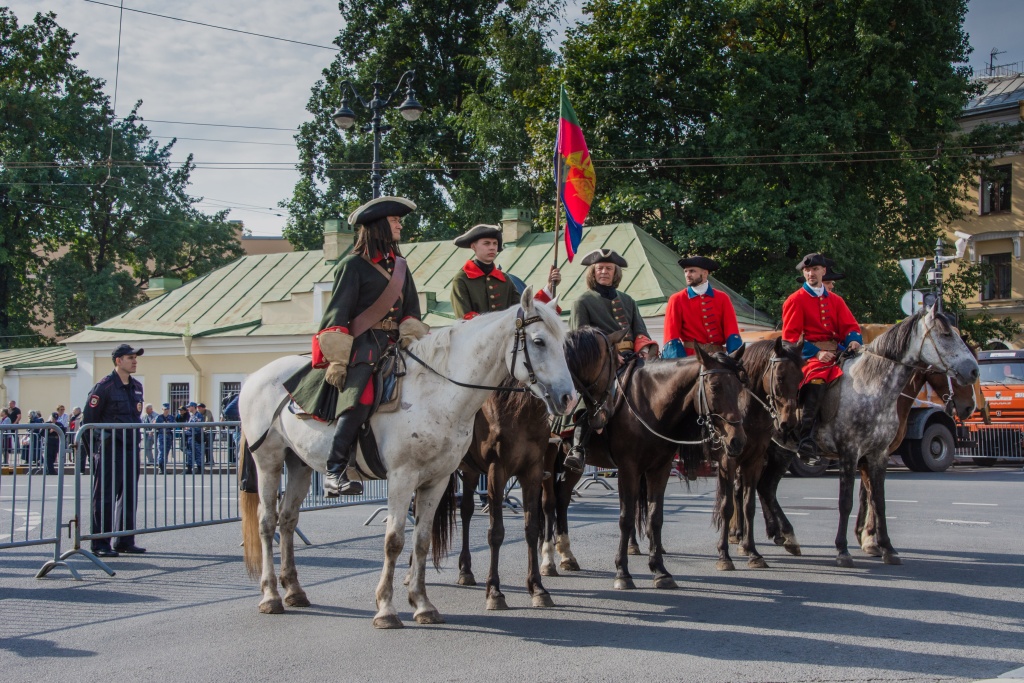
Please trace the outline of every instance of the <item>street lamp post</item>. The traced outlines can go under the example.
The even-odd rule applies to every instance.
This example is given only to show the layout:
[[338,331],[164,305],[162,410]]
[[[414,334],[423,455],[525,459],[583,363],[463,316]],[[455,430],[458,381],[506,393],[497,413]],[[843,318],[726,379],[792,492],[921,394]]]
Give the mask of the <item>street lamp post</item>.
[[404,82],[406,87],[404,100],[397,108],[407,121],[416,121],[423,112],[423,106],[417,101],[412,86],[415,76],[415,70],[408,70],[400,77],[397,85],[386,97],[382,96],[383,83],[379,81],[379,74],[373,85],[373,93],[368,103],[360,96],[351,82],[347,79],[340,84],[342,98],[340,107],[332,116],[335,125],[340,129],[347,130],[355,124],[356,117],[349,105],[349,92],[361,104],[372,112],[371,123],[361,128],[362,132],[373,132],[373,158],[371,176],[372,198],[381,197],[380,187],[382,178],[380,146],[381,134],[391,130],[391,126],[382,123],[382,112],[398,93]]

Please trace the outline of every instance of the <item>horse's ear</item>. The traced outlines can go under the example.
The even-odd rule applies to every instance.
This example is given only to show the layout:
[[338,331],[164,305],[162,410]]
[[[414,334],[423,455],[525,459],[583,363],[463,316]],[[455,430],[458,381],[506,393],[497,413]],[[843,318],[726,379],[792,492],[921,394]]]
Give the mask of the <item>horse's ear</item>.
[[744,343],[729,355],[737,362],[741,361],[746,349],[746,344]]
[[534,294],[532,286],[528,285],[524,290],[521,296],[520,304],[527,317],[532,316],[534,309]]
[[557,296],[556,296],[546,303],[547,306],[557,313],[561,310],[559,308],[558,301],[559,301]]
[[775,339],[774,352],[776,356],[782,356],[784,353],[784,346],[783,341],[781,336]]
[[699,345],[695,345],[695,351],[699,362],[702,366],[706,367],[713,362],[712,357],[703,350]]
[[926,320],[931,324],[938,313],[939,302],[937,299],[927,310],[926,316]]
[[627,333],[627,330],[621,329],[606,335],[607,338],[612,345],[615,346],[623,340]]

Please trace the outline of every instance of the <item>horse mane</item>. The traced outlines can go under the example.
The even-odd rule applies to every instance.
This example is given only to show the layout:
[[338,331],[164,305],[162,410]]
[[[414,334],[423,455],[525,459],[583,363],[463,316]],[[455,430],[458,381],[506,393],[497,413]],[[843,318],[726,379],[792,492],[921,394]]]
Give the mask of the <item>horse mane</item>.
[[[927,314],[927,310],[923,309],[901,321],[885,332],[872,342],[869,346],[873,353],[893,361],[900,361],[908,347],[917,322]],[[935,318],[935,323],[943,333],[951,330],[948,322],[944,316],[938,315]]]
[[428,364],[436,368],[445,367],[449,358],[451,346],[451,338],[456,328],[469,322],[465,320],[461,320],[448,327],[437,329],[432,329],[430,333],[410,344],[410,349]]
[[568,332],[564,343],[564,347],[567,364],[570,370],[578,379],[585,380],[584,374],[587,369],[600,363],[602,354],[604,335],[596,328],[589,326],[585,326],[575,330]]

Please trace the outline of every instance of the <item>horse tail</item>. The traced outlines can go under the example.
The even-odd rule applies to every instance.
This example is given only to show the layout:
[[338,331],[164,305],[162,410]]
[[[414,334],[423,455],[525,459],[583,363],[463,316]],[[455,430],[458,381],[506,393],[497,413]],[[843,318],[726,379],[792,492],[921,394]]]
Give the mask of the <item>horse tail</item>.
[[646,474],[642,474],[639,481],[638,491],[636,503],[635,525],[638,537],[645,536],[647,532],[649,504],[648,503],[647,479]]
[[239,484],[239,508],[241,517],[244,561],[247,572],[251,579],[256,580],[260,577],[262,570],[262,543],[259,531],[259,508],[260,500],[254,460],[251,450],[243,434],[241,441],[242,466],[238,468]]
[[[459,508],[457,500],[456,488],[457,474],[453,472],[450,476],[448,485],[438,504],[432,524],[432,556],[435,569],[439,568],[441,562],[448,554],[455,529],[457,512]],[[463,495],[473,495],[472,490],[463,491]]]

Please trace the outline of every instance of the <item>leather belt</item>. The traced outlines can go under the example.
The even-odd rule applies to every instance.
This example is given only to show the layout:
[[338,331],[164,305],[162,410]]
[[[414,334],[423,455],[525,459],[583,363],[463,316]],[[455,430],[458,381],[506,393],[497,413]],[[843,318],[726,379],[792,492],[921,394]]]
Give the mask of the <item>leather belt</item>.
[[693,350],[699,347],[707,353],[716,353],[725,352],[725,347],[721,345],[712,343],[698,343],[691,341],[684,341],[683,346],[688,349]]
[[371,326],[370,330],[371,329],[381,330],[386,332],[395,331],[399,330],[399,324],[391,319],[385,319]]
[[810,343],[816,346],[820,350],[824,351],[833,352],[837,351],[838,347],[838,342],[834,340],[824,340],[822,341],[810,341]]
[[616,345],[616,349],[621,352],[626,352],[634,350],[634,346],[633,341],[629,340],[623,340]]

